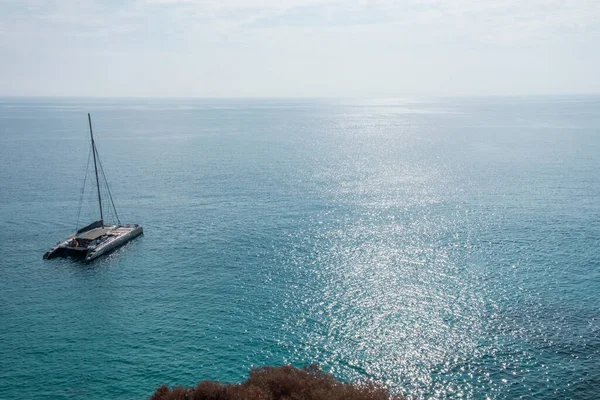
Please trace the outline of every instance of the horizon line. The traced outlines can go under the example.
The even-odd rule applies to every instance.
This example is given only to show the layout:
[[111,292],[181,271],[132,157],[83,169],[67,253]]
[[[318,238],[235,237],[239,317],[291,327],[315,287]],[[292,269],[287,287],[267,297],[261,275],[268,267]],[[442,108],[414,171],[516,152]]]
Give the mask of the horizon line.
[[534,97],[538,98],[549,97],[591,97],[600,96],[600,92],[570,92],[568,93],[522,94],[468,94],[446,95],[391,95],[369,96],[189,96],[185,95],[181,96],[127,96],[117,95],[113,96],[77,95],[6,95],[0,94],[0,99],[107,99],[138,100],[142,99],[155,100],[168,99],[173,100],[177,99],[194,100],[352,100],[399,99],[407,100],[457,98],[495,98]]

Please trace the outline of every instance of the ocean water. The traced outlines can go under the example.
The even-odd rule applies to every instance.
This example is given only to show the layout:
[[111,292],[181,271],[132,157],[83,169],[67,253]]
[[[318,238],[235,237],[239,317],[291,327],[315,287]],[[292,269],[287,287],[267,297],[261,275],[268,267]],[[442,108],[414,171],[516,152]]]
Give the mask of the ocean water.
[[[430,99],[426,100],[220,100],[0,99],[0,399],[144,399],[159,385],[192,385],[204,379],[234,382],[244,379],[251,366],[318,363],[341,379],[370,379],[417,398],[550,398],[595,399],[600,395],[600,97]],[[94,194],[81,191],[89,148],[87,112],[91,112],[98,149],[122,223],[142,223],[146,234],[104,258],[86,265],[69,259],[41,260],[44,252],[75,229],[82,198],[79,226],[96,218]]]

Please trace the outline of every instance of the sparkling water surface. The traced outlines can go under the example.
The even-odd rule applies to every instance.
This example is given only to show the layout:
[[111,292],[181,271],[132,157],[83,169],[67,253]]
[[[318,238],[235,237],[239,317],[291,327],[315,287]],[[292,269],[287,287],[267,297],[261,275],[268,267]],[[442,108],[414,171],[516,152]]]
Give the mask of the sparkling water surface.
[[[600,97],[433,99],[429,100],[292,100],[0,99],[0,398],[105,399],[146,399],[159,384],[192,385],[205,378],[233,382],[243,380],[251,366],[318,363],[341,379],[372,379],[417,398],[552,398],[597,399],[600,389]],[[145,235],[97,262],[85,264],[67,259],[41,260],[44,252],[75,229],[89,145],[86,113],[91,112],[98,148],[122,222],[143,224]],[[84,192],[81,221],[94,220],[94,197]]]

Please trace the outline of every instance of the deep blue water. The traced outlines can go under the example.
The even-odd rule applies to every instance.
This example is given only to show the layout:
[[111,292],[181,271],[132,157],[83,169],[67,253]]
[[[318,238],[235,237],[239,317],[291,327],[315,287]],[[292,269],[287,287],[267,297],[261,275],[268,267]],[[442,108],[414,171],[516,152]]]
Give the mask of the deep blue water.
[[[162,383],[191,385],[202,379],[241,381],[251,366],[319,363],[341,379],[375,379],[397,392],[430,398],[552,398],[597,399],[600,388],[600,97],[521,98],[414,100],[172,100],[0,99],[0,398],[143,399]],[[99,151],[122,222],[143,224],[145,235],[107,257],[87,265],[65,259],[42,261],[42,253],[75,229],[89,146],[86,112],[91,112]],[[84,192],[82,220],[89,222],[95,217],[93,192]]]

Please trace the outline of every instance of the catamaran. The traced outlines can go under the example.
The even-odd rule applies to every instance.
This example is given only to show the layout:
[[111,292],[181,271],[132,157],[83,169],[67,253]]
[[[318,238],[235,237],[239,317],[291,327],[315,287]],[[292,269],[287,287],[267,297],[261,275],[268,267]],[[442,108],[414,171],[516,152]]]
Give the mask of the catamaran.
[[[66,240],[59,242],[51,249],[44,254],[43,259],[50,259],[56,257],[70,257],[79,258],[89,262],[125,244],[143,233],[143,227],[137,224],[121,224],[112,197],[99,157],[93,135],[91,117],[88,112],[88,118],[91,141],[91,152],[93,156],[100,219],[91,223],[72,234]],[[100,185],[98,163],[100,166],[100,171],[104,179],[109,200],[117,222],[116,224],[106,225],[104,219],[102,200]]]

